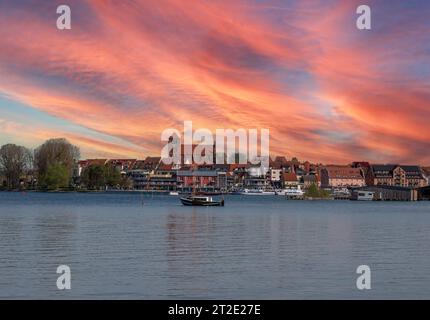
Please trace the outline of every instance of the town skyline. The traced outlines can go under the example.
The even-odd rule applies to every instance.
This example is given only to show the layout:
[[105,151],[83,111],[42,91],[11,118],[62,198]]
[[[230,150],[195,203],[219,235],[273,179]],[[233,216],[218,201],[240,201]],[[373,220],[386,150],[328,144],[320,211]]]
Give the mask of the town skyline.
[[[373,162],[368,159],[362,158],[353,159],[343,162],[324,162],[316,160],[317,161],[298,157],[293,154],[291,155],[277,154],[270,152],[269,157],[269,162],[273,162],[278,158],[285,158],[286,161],[297,161],[301,163],[309,162],[310,164],[326,166],[348,166],[354,163],[363,163],[387,165],[417,165],[426,168],[430,168],[430,162],[426,163],[421,163],[417,161],[407,162],[398,162],[394,161],[380,162]],[[144,161],[150,158],[159,158],[161,162],[162,157],[160,153],[156,154],[150,154],[152,153],[138,155],[137,157],[123,156],[112,157],[100,155],[100,156],[89,157],[81,153],[77,161],[100,160],[129,160]],[[11,144],[27,148],[32,153],[45,142],[51,140],[61,140],[65,139],[69,142],[65,137],[52,137],[44,141],[43,140],[39,146],[29,147],[22,145],[16,144],[10,141],[6,141],[0,144],[0,148],[2,146]],[[253,165],[250,161],[243,163],[227,163],[227,160],[223,163],[216,163],[215,158],[212,164],[200,164],[194,163],[192,164],[205,166],[206,165],[218,165],[223,164],[227,165],[232,164],[244,164]],[[193,144],[192,147],[193,151],[197,144]],[[81,150],[79,144],[74,146]],[[218,154],[214,151],[214,158]],[[234,154],[239,156],[239,151]],[[180,157],[184,157],[183,153]],[[185,147],[182,144],[182,149]],[[225,154],[226,158],[227,159],[227,154]]]
[[107,5],[102,1],[65,1],[72,9],[72,30],[58,30],[55,25],[57,1],[38,2],[27,0],[20,3],[0,0],[0,144],[13,143],[33,149],[51,137],[63,137],[81,148],[81,158],[142,158],[159,155],[163,144],[159,137],[165,128],[180,128],[184,120],[192,120],[196,126],[214,131],[217,127],[240,128],[268,128],[270,132],[271,156],[295,157],[315,163],[344,164],[362,160],[374,163],[430,164],[430,130],[428,126],[430,115],[430,38],[429,29],[430,2],[415,0],[411,1],[369,2],[372,12],[372,30],[356,29],[356,8],[362,1],[271,1],[263,3],[256,1],[199,1],[187,3],[178,0],[118,2]]

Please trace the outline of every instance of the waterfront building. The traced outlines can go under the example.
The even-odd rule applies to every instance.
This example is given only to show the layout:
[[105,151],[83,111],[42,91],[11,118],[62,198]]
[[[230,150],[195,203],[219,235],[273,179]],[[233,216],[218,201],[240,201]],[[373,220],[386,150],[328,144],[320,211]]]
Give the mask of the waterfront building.
[[387,164],[383,165],[372,165],[366,177],[367,184],[376,186],[381,185],[391,186],[412,187],[416,188],[419,187],[424,187],[427,183],[422,170],[419,166],[413,165],[406,165]]
[[279,182],[281,181],[282,169],[270,169],[270,178],[271,182]]
[[150,171],[143,169],[133,169],[128,172],[127,175],[132,179],[133,183],[133,189],[138,190],[150,189],[149,188],[149,179]]
[[354,168],[346,166],[327,166],[321,169],[321,186],[324,188],[355,187],[361,187],[365,185],[365,178],[361,169],[362,168]]
[[176,179],[176,171],[171,169],[171,165],[163,165],[158,166],[157,170],[152,170],[152,168],[134,169],[127,171],[127,176],[132,179],[133,183],[133,188],[136,190],[153,190],[162,191],[160,190],[168,191],[175,190],[177,182]]
[[359,188],[354,189],[354,192],[364,191],[369,192],[374,192],[374,200],[391,201],[415,201],[419,200],[419,193],[417,189],[410,187],[396,186],[380,185],[378,186],[367,186]]
[[270,184],[266,176],[257,176],[247,175],[244,180],[244,185],[243,183],[244,188],[256,190],[264,190],[268,189]]
[[286,188],[297,187],[299,181],[297,176],[296,173],[292,172],[286,172],[282,174],[282,180],[283,188]]
[[269,188],[270,184],[270,171],[260,165],[249,165],[245,169],[245,173],[242,177],[244,178],[243,182],[243,186],[248,189],[265,189]]
[[[177,170],[177,188],[186,191],[191,191],[194,185],[194,187],[199,190],[213,191],[219,187],[218,184],[221,181],[218,177],[219,173],[217,171],[209,170]],[[224,173],[221,174],[224,176]]]
[[177,179],[175,174],[172,172],[173,173],[163,172],[156,172],[148,175],[147,184],[147,189],[150,190],[158,190],[169,191],[176,190],[177,183]]

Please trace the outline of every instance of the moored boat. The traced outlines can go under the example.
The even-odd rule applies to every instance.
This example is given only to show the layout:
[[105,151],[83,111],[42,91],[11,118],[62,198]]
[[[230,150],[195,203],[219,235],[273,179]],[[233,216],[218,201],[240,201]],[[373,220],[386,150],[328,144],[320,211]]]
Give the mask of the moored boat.
[[219,201],[214,200],[212,197],[206,196],[201,196],[192,195],[185,197],[181,197],[180,199],[183,205],[188,206],[224,206],[224,198]]
[[302,191],[299,185],[297,188],[287,188],[277,191],[276,192],[277,195],[280,195],[290,197],[302,197],[304,194],[303,189]]
[[275,191],[268,191],[260,189],[245,189],[241,192],[239,193],[242,195],[275,195]]
[[365,201],[373,201],[375,198],[375,192],[371,191],[369,191],[355,190],[352,194],[350,199],[352,200]]

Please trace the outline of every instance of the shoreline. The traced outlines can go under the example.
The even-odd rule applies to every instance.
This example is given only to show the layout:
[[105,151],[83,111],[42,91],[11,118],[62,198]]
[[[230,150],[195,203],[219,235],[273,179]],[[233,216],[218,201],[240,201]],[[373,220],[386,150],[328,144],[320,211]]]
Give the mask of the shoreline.
[[[71,193],[80,194],[143,194],[160,195],[172,197],[179,197],[182,195],[190,194],[188,193],[179,193],[179,195],[169,195],[170,191],[158,190],[0,190],[0,194],[3,193],[19,193],[24,194],[28,193],[53,194],[73,194]],[[423,199],[411,201],[412,200],[382,200],[378,199],[363,201],[351,199],[344,198],[326,197],[313,197],[293,198],[289,198],[285,196],[279,195],[262,196],[260,195],[253,196],[251,195],[245,195],[230,193],[222,193],[224,194],[210,195],[207,196],[230,196],[234,197],[238,196],[242,196],[244,200],[249,197],[256,198],[267,198],[265,197],[280,199],[284,199],[290,201],[335,201],[340,202],[338,201],[346,202],[344,201],[363,202],[423,202],[430,201],[427,199]]]

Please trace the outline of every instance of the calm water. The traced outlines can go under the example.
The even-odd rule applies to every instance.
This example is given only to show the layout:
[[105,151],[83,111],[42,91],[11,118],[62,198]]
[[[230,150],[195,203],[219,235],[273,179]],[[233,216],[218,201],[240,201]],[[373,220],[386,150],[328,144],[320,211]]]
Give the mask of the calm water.
[[[136,193],[86,194],[0,193],[0,298],[97,298],[176,299],[189,298],[256,299],[351,298],[355,299],[398,298],[430,299],[430,202],[415,202],[289,201],[278,197],[226,196],[226,207],[202,208],[181,206],[177,197],[141,195]],[[372,271],[372,289],[363,291],[356,290],[356,267],[362,264],[369,265]],[[56,286],[56,267],[61,264],[69,265],[72,273],[72,290],[59,291]]]

